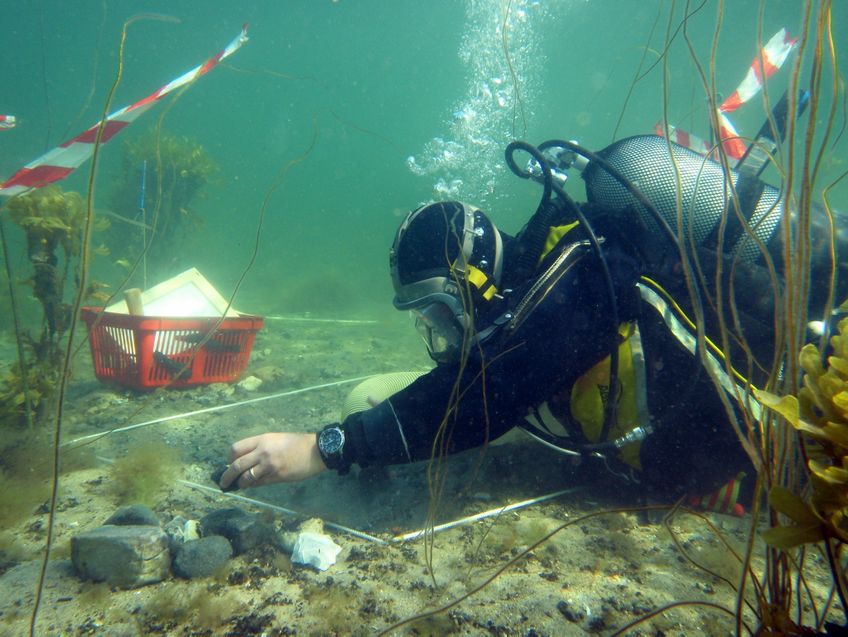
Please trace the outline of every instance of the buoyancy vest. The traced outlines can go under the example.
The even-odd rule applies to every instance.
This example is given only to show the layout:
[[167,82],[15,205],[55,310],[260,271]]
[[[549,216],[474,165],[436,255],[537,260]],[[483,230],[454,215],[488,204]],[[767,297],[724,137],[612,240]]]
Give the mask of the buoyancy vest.
[[[635,469],[641,469],[639,453],[643,434],[652,430],[651,417],[648,408],[648,382],[641,334],[637,321],[620,324],[620,335],[617,392],[610,392],[610,355],[595,364],[575,381],[571,387],[563,387],[557,394],[541,404],[529,409],[523,427],[531,433],[538,432],[542,441],[566,451],[581,455],[594,445],[608,443],[616,451],[618,460]],[[675,341],[695,357],[697,349],[697,331],[690,319],[658,283],[642,276],[637,286],[642,305],[652,308]],[[703,362],[729,395],[750,396],[750,388],[743,377],[734,370],[728,370],[720,349],[706,338],[706,350],[702,357]],[[540,263],[577,224],[551,227]],[[605,441],[600,439],[603,431],[606,402],[612,393],[617,401],[615,422],[610,425]],[[748,409],[758,421],[762,415],[760,404],[748,399]]]
[[[543,434],[546,441],[564,449],[573,448],[615,440],[623,443],[617,446],[619,460],[636,469],[640,469],[639,454],[640,441],[625,442],[627,435],[639,427],[646,427],[649,423],[644,355],[638,324],[634,321],[622,323],[619,327],[620,338],[617,377],[617,388],[613,392],[609,387],[611,356],[607,356],[589,369],[569,388],[563,388],[557,396],[529,410],[525,418],[526,424],[537,432]],[[540,264],[579,223],[574,223],[550,227],[544,249],[539,259]],[[617,402],[615,422],[608,428],[606,440],[602,440],[606,403],[612,393]]]
[[640,440],[626,441],[626,435],[639,427],[647,427],[649,423],[644,357],[638,325],[634,322],[622,324],[620,331],[622,340],[619,346],[618,387],[614,394],[617,401],[616,420],[609,429],[606,440],[601,440],[606,403],[612,393],[609,386],[611,356],[607,356],[584,373],[570,388],[566,388],[555,398],[530,409],[525,417],[525,422],[538,431],[545,433],[548,440],[552,435],[563,449],[573,448],[578,449],[584,445],[621,440],[622,444],[616,446],[619,460],[636,469],[641,469],[639,458]]
[[[590,367],[570,388],[564,388],[550,399],[529,410],[525,418],[525,429],[541,432],[543,441],[567,451],[572,450],[582,455],[587,445],[614,441],[618,460],[635,469],[641,469],[639,453],[642,436],[628,436],[640,428],[649,433],[653,427],[648,407],[648,382],[641,335],[637,321],[621,325],[620,334],[616,420],[609,429],[606,440],[600,440],[606,403],[609,398],[610,356]],[[693,356],[697,355],[697,331],[683,312],[657,283],[643,276],[637,286],[643,304],[655,311],[673,339]],[[762,418],[762,406],[751,397],[751,387],[742,375],[727,366],[720,349],[708,339],[702,361],[724,391],[733,398],[745,400],[748,412],[759,422]]]

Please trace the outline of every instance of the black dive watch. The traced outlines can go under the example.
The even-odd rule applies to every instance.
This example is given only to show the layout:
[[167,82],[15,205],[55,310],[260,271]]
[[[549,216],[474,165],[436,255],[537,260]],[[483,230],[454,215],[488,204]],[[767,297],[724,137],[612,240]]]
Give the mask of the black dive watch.
[[340,475],[344,475],[349,472],[351,463],[345,456],[344,452],[346,440],[344,430],[338,425],[329,425],[317,433],[317,447],[322,460],[329,469],[336,470]]

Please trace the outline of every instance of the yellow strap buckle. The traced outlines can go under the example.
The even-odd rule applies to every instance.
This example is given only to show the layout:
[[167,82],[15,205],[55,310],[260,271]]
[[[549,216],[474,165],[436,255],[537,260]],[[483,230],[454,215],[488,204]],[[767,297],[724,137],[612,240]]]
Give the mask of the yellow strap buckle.
[[489,301],[497,294],[497,289],[488,276],[481,270],[472,265],[468,264],[466,267],[466,277],[467,281],[476,287],[483,299]]

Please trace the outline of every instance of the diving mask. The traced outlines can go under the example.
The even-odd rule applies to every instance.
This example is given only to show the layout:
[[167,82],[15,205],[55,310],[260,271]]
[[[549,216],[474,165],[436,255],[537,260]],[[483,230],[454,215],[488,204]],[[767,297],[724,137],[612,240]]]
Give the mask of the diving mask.
[[460,310],[459,316],[445,303],[436,301],[410,311],[415,321],[415,326],[425,343],[432,359],[440,363],[454,362],[459,359],[464,343],[464,329],[460,318],[466,315]]

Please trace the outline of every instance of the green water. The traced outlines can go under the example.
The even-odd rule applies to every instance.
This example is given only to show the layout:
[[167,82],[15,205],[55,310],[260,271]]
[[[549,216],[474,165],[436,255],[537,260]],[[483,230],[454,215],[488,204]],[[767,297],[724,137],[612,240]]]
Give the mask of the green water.
[[[693,57],[706,68],[717,31],[718,1],[707,0],[677,32],[685,3],[626,0],[275,0],[240,2],[172,0],[34,0],[15,4],[5,1],[0,112],[17,116],[17,128],[0,132],[0,176],[4,179],[30,161],[100,120],[118,69],[122,25],[133,16],[141,16],[128,29],[121,78],[109,112],[139,100],[222,49],[249,22],[248,43],[180,95],[164,100],[101,150],[94,208],[133,218],[138,212],[133,195],[124,209],[115,209],[111,198],[121,180],[123,145],[148,137],[159,120],[165,134],[196,141],[220,169],[191,202],[190,215],[203,222],[147,263],[150,285],[194,266],[226,296],[243,280],[234,303],[239,310],[266,315],[304,315],[326,319],[364,319],[366,327],[267,323],[250,370],[273,367],[283,379],[261,391],[291,390],[380,371],[427,367],[429,362],[413,330],[392,307],[387,257],[396,228],[407,211],[435,198],[455,198],[482,206],[507,233],[518,230],[537,206],[539,187],[512,176],[503,163],[503,148],[512,140],[574,139],[595,150],[625,136],[650,133],[663,114],[665,93],[669,123],[708,138],[708,106]],[[148,436],[179,448],[191,480],[205,480],[236,438],[270,429],[313,431],[336,418],[347,386],[257,408],[105,437],[92,454],[116,457]],[[94,378],[85,346],[77,352],[65,423],[65,439],[247,397],[210,388],[154,395],[125,392],[100,385]],[[715,49],[716,92],[726,97],[742,78],[762,41],[782,27],[799,35],[803,21],[798,0],[770,0],[762,11],[762,34],[758,37],[759,2],[726,1]],[[267,499],[358,525],[398,522],[371,519],[373,501],[383,502],[391,515],[429,504],[422,484],[412,505],[403,491],[374,495],[355,481],[338,488],[327,475],[324,486],[281,485]],[[97,465],[61,494],[80,528],[101,522],[111,505],[106,465]],[[111,253],[95,256],[90,276],[118,291],[127,271],[115,262],[138,253],[143,236],[129,225],[121,232],[94,235],[93,245],[106,244]],[[496,463],[492,472],[514,480],[500,493],[470,493],[476,508],[493,498],[516,499],[558,487],[534,482]],[[0,273],[0,375],[15,358],[7,281]],[[32,274],[22,231],[6,222],[13,277],[20,282]],[[846,141],[839,136],[823,158],[819,184],[828,184],[846,170]],[[211,504],[188,491],[182,500],[159,502],[158,512],[166,518],[182,510],[199,518]],[[764,119],[764,106],[757,99],[732,116],[741,134],[754,135]],[[37,333],[42,309],[26,286],[15,285],[24,322]],[[30,546],[3,566],[38,557],[42,529],[24,520],[15,529],[28,528]],[[768,85],[773,99],[785,90],[797,51]],[[90,161],[60,185],[86,193]],[[848,3],[834,6],[834,34],[844,38]],[[832,190],[831,205],[848,211],[848,191],[843,183]],[[535,576],[515,587],[532,591],[550,581]],[[534,448],[522,468],[536,473],[540,455]],[[586,199],[577,176],[567,186],[577,200]],[[63,525],[57,542],[60,558],[72,529]],[[318,489],[323,508],[308,509],[310,489]],[[800,69],[806,86],[812,55],[807,51]],[[112,605],[120,609],[138,606],[128,594]],[[558,485],[560,476],[543,463],[545,478]],[[659,60],[670,31],[666,67]],[[598,549],[567,550],[578,558]],[[416,528],[424,514],[402,522]],[[830,86],[824,87],[821,100],[829,106]],[[844,49],[838,53],[842,68],[848,68]],[[138,273],[128,285],[144,285]],[[408,471],[422,480],[417,464]],[[567,573],[587,570],[571,564]]]
[[[502,148],[514,137],[536,142],[553,137],[573,139],[598,150],[610,142],[643,53],[646,65],[655,62],[664,40],[668,7],[662,3],[555,1],[544,2],[373,1],[221,2],[44,2],[25,2],[6,23],[4,47],[13,62],[3,65],[3,111],[18,116],[18,128],[1,133],[0,173],[4,176],[98,120],[115,75],[121,26],[129,16],[147,13],[170,17],[137,21],[128,30],[123,73],[111,110],[139,99],[222,48],[248,21],[250,41],[223,65],[201,79],[172,105],[159,104],[104,149],[95,205],[106,205],[125,139],[148,134],[165,107],[164,131],[198,140],[222,169],[191,209],[205,222],[168,260],[148,264],[159,279],[195,265],[223,291],[231,288],[251,258],[261,202],[282,168],[316,142],[308,156],[289,171],[267,206],[258,255],[237,299],[240,309],[256,312],[308,311],[347,314],[382,312],[391,306],[385,256],[402,213],[436,196],[452,196],[483,205],[504,229],[517,230],[536,205],[537,188],[511,176],[502,163]],[[719,93],[728,94],[742,77],[756,49],[758,3],[727,3],[716,59]],[[669,117],[671,122],[707,137],[706,103],[680,32],[669,54]],[[657,67],[636,85],[615,136],[650,132],[662,113],[661,67]],[[716,3],[709,3],[689,21],[688,34],[701,63],[706,63],[715,26]],[[782,26],[799,33],[801,16],[796,1],[769,2],[763,20],[764,39]],[[112,257],[97,259],[93,276],[117,286],[122,272],[110,262],[120,258],[122,245],[111,245]],[[753,133],[764,117],[759,102],[739,111],[734,120],[741,132]],[[25,269],[20,233],[10,232],[17,267]],[[84,190],[88,164],[61,185]],[[772,80],[773,95],[783,90],[789,73],[786,69]],[[141,241],[127,231],[126,242]],[[36,309],[24,299],[24,311]]]

